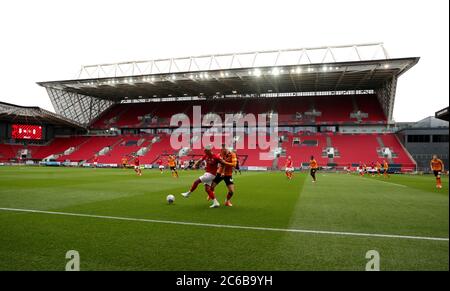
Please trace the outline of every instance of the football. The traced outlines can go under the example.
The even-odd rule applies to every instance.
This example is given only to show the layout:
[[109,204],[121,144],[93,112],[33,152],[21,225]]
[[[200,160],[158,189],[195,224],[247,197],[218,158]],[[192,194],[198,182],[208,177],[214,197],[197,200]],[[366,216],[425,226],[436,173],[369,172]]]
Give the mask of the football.
[[171,194],[169,194],[166,199],[167,199],[168,204],[173,204],[175,200],[175,196]]

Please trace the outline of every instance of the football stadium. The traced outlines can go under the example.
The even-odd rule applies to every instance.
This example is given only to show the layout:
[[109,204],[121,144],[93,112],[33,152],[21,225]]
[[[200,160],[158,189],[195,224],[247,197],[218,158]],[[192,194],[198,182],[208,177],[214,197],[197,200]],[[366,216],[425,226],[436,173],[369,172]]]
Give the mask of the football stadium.
[[398,79],[407,77],[421,59],[415,55],[392,59],[382,42],[348,45],[231,53],[89,65],[83,66],[73,80],[36,80],[47,92],[55,112],[2,102],[0,106],[0,270],[108,270],[217,271],[350,270],[449,270],[448,109],[437,108],[426,121],[418,120],[408,124],[395,122],[393,116]]

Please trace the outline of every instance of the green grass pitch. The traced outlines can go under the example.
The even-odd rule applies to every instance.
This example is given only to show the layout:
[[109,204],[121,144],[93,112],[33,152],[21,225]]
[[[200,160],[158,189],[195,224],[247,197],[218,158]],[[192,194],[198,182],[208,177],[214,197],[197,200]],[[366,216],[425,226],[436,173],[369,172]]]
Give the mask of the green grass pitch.
[[[282,172],[246,172],[235,177],[236,191],[233,208],[210,209],[201,185],[188,200],[178,194],[187,190],[200,171],[180,172],[180,179],[173,179],[168,172],[161,174],[157,171],[145,170],[143,177],[137,177],[132,170],[34,167],[0,167],[0,208],[31,209],[122,218],[159,220],[159,222],[21,212],[0,210],[0,270],[64,270],[67,261],[65,255],[68,250],[77,250],[80,255],[80,270],[364,270],[367,262],[366,251],[373,250],[380,252],[380,270],[449,270],[449,240],[429,240],[393,237],[353,236],[344,233],[380,234],[440,238],[448,239],[449,221],[448,178],[444,177],[443,189],[435,189],[433,176],[393,175],[389,178],[327,173],[318,173],[318,183],[312,184],[306,173],[296,173],[292,181],[288,181]],[[260,227],[264,229],[214,227],[202,225],[163,223],[167,221],[219,225]],[[290,232],[286,229],[339,232],[335,234]],[[224,184],[220,184],[215,192],[222,203],[226,193]],[[174,205],[167,205],[165,198],[169,193],[177,196]]]

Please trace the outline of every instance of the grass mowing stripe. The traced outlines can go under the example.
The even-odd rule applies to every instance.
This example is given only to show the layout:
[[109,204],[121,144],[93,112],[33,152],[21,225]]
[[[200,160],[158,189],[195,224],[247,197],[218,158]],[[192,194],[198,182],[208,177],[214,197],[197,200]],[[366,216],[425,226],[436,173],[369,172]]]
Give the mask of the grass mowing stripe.
[[5,208],[0,208],[1,211],[21,212],[43,214],[57,215],[82,217],[117,220],[130,221],[168,224],[185,225],[206,227],[223,228],[240,229],[266,231],[287,232],[297,233],[320,234],[328,235],[351,236],[389,238],[419,240],[442,241],[448,242],[449,238],[414,236],[383,234],[358,233],[352,232],[324,231],[320,230],[293,229],[271,228],[260,227],[244,226],[233,225],[211,224],[190,222],[174,221],[159,220],[135,218],[108,216],[87,214],[60,212],[47,211],[27,209]]

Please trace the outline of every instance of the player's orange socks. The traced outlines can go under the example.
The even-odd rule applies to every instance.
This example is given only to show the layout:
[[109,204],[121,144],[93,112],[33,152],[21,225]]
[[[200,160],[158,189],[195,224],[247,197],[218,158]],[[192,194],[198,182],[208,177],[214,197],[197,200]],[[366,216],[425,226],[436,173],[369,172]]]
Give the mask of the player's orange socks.
[[234,193],[233,191],[229,191],[227,195],[227,200],[229,201],[232,197]]
[[437,186],[440,186],[438,187],[442,186],[441,178],[436,178]]

